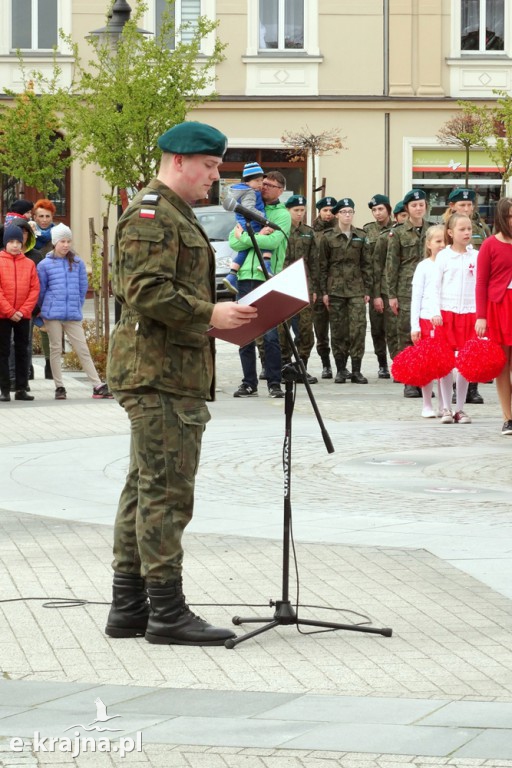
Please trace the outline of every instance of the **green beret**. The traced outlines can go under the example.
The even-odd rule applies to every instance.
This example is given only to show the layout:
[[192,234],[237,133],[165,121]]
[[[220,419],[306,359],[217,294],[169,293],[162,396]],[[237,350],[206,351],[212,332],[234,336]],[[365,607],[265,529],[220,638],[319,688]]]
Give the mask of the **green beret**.
[[403,200],[398,202],[395,206],[392,213],[396,215],[400,213],[405,212],[405,208]]
[[290,208],[300,206],[306,206],[308,200],[304,196],[300,195],[293,195],[285,201],[285,207]]
[[346,197],[338,200],[337,204],[333,207],[332,212],[334,214],[338,213],[341,209],[346,208],[350,208],[354,209],[355,207],[354,201],[350,198]]
[[426,193],[421,189],[412,189],[404,196],[403,200],[403,204],[406,205],[411,202],[415,200],[426,200]]
[[381,205],[385,205],[390,206],[390,201],[388,196],[381,194],[377,194],[372,197],[367,206],[371,209],[375,206]]
[[326,196],[317,201],[315,205],[317,210],[327,207],[332,207],[336,205],[337,201],[334,197]]
[[196,154],[209,155],[222,158],[227,148],[227,137],[217,129],[204,123],[188,121],[174,126],[159,137],[157,143],[159,148],[164,152],[189,155]]
[[456,188],[450,192],[448,198],[448,202],[453,203],[459,201],[468,201],[474,202],[476,198],[476,194],[474,190],[469,189],[465,188]]

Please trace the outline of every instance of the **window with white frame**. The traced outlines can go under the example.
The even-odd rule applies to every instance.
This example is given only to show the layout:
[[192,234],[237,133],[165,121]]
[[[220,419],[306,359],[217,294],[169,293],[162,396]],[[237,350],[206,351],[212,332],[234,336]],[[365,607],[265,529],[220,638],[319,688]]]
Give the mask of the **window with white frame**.
[[505,0],[461,0],[461,27],[460,44],[461,52],[485,53],[490,52],[505,52]]
[[304,50],[304,30],[305,26],[304,17],[304,0],[259,0],[259,50],[269,49],[281,51]]
[[161,32],[162,17],[165,12],[172,12],[174,9],[174,29],[170,34],[167,43],[169,48],[174,49],[177,42],[189,42],[192,38],[195,32],[198,17],[201,15],[201,0],[175,0],[175,3],[170,5],[166,0],[156,0],[155,5],[155,31],[157,35]]
[[11,49],[32,50],[51,50],[58,42],[58,0],[11,0]]

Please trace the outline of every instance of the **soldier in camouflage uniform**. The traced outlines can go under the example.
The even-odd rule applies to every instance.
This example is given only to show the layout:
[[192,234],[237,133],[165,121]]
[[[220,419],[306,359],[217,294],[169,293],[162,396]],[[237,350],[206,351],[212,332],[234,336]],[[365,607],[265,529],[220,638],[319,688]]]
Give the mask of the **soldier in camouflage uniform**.
[[[387,292],[391,309],[397,317],[397,347],[399,352],[412,344],[410,333],[410,317],[412,290],[412,280],[416,267],[423,257],[425,236],[427,229],[433,224],[425,219],[427,209],[425,192],[420,189],[413,189],[404,196],[403,202],[408,214],[408,220],[402,225],[396,229],[391,229],[388,235],[388,245],[386,261],[386,276]],[[404,397],[421,397],[421,389],[412,386],[406,385],[404,389]]]
[[[338,225],[336,229],[325,234],[320,243],[320,282],[324,302],[329,311],[331,338],[337,372],[334,383],[343,383],[350,377],[351,383],[368,384],[367,379],[361,374],[361,364],[364,353],[366,329],[366,304],[369,300],[372,278],[371,261],[364,230],[353,227],[354,203],[351,198],[342,198],[333,209]],[[352,362],[352,371],[350,375],[345,368],[349,354]]]
[[112,637],[144,636],[150,644],[217,645],[234,636],[230,629],[215,628],[189,611],[182,589],[182,532],[192,517],[194,488],[203,431],[210,417],[205,401],[213,398],[213,347],[206,333],[207,327],[232,328],[250,321],[256,312],[232,302],[215,305],[215,258],[207,237],[194,216],[190,205],[205,196],[219,176],[218,169],[227,145],[226,137],[213,127],[188,121],[172,128],[157,140],[163,153],[158,176],[139,192],[119,220],[112,272],[113,291],[121,306],[121,317],[114,330],[109,344],[108,379],[112,392],[127,413],[131,427],[130,467],[120,499],[114,530],[113,599],[105,632]]
[[[319,270],[317,268],[312,275],[313,283],[313,293],[315,297],[313,305],[313,321],[316,340],[316,350],[321,359],[323,368],[320,376],[324,379],[332,379],[332,371],[330,359],[329,328],[329,312],[323,301],[321,290],[318,281]],[[336,221],[335,217],[332,213],[332,209],[338,201],[331,196],[327,196],[317,201],[316,206],[318,217],[313,223],[316,243],[318,248],[323,235],[334,228]]]
[[[392,225],[391,214],[391,206],[388,196],[381,194],[375,194],[368,204],[375,220],[362,226],[366,233],[366,241],[372,261],[372,267],[375,272],[373,260],[376,242],[381,235],[388,232]],[[383,309],[378,309],[371,300],[369,306],[369,315],[374,351],[378,361],[378,379],[390,379],[390,374],[388,368],[386,349],[386,336],[385,317]],[[376,298],[373,290],[371,298]]]
[[[476,194],[474,190],[467,188],[456,188],[449,193],[448,200],[449,206],[443,217],[445,222],[448,220],[450,215],[455,212],[464,214],[470,217],[472,224],[472,244],[475,249],[479,250],[483,241],[492,234],[490,229],[480,218],[475,206],[476,202]],[[475,404],[484,404],[483,396],[478,392],[478,383],[469,383],[466,399],[466,403]],[[453,402],[456,402],[455,393]]]
[[[285,205],[291,215],[291,228],[284,263],[284,269],[302,257],[304,261],[311,302],[313,295],[311,274],[318,270],[318,259],[317,248],[313,229],[302,222],[306,212],[307,199],[301,195],[293,195],[286,201]],[[312,307],[310,305],[292,318],[289,322],[295,336],[294,340],[300,357],[306,369],[314,341]],[[291,360],[291,354],[283,326],[280,326],[279,332],[281,348],[281,356],[283,365],[289,364]],[[307,373],[309,385],[317,383],[319,379]]]
[[[378,238],[374,246],[372,263],[373,269],[373,282],[372,301],[375,311],[382,314],[385,328],[385,337],[389,354],[392,360],[398,353],[397,322],[396,315],[391,311],[385,277],[385,271],[388,243],[388,234],[390,230],[386,229]],[[393,210],[395,220],[391,228],[395,229],[408,219],[402,200],[398,202]]]

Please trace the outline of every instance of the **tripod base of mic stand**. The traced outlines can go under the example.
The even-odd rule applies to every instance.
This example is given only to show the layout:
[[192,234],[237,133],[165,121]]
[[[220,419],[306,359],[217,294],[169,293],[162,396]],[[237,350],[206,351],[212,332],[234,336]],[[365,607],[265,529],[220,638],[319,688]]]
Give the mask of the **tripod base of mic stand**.
[[249,623],[264,623],[265,625],[236,638],[231,638],[225,641],[225,647],[231,649],[242,642],[263,633],[280,625],[290,625],[316,627],[324,629],[341,630],[352,631],[375,634],[379,634],[386,637],[392,637],[392,628],[379,628],[357,625],[335,623],[298,618],[294,609],[289,601],[275,601],[276,609],[273,617],[265,618],[256,617],[246,618],[234,616],[232,620],[233,624],[238,625]]

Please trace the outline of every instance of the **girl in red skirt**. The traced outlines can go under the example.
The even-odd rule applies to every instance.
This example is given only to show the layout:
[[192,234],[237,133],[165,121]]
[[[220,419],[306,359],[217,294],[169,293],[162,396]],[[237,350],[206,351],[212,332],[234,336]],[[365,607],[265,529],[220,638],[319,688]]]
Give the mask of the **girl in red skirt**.
[[[448,219],[445,226],[445,238],[448,246],[438,254],[436,261],[437,270],[435,292],[437,307],[431,322],[435,325],[442,324],[446,340],[454,350],[460,350],[467,340],[476,336],[474,327],[476,318],[475,298],[477,253],[472,246],[472,222],[466,214],[454,213]],[[456,403],[454,411],[450,411],[453,377],[452,372],[440,380],[440,395],[442,411],[441,423],[471,423],[471,419],[463,410],[469,383],[457,370],[456,375]]]
[[[440,224],[430,227],[427,231],[425,237],[425,259],[417,265],[413,278],[412,285],[411,314],[411,339],[414,344],[418,343],[420,339],[430,337],[433,326],[432,318],[437,304],[434,298],[433,287],[436,281],[436,271],[435,260],[438,253],[445,248],[445,226]],[[421,416],[425,418],[436,418],[437,415],[432,406],[433,380],[422,388],[422,394],[423,404]]]
[[506,355],[506,362],[496,381],[497,391],[503,413],[504,421],[501,435],[512,435],[512,396],[511,392],[512,330],[512,198],[502,198],[497,205],[495,219],[496,234],[485,240],[481,247],[479,255],[479,266],[476,290],[476,311],[477,319],[475,325],[476,334],[480,337],[486,336],[501,345]]

